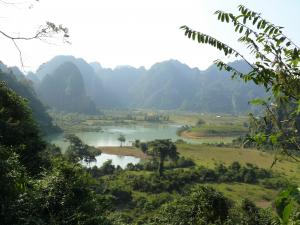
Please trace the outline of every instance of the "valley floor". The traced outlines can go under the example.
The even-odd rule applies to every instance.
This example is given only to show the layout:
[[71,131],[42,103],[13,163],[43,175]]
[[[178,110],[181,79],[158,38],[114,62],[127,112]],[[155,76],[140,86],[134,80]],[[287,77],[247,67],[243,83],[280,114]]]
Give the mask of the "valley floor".
[[[250,163],[259,167],[260,168],[269,169],[281,175],[282,176],[291,180],[295,183],[300,183],[300,168],[296,162],[288,158],[282,158],[271,168],[274,159],[274,155],[269,153],[260,151],[253,149],[244,149],[224,147],[218,147],[205,145],[177,144],[178,151],[180,155],[186,158],[190,158],[195,162],[197,166],[205,166],[203,167],[214,169],[216,165],[223,164],[228,166],[232,163],[236,161],[243,165]],[[214,183],[209,185],[222,192],[228,197],[236,201],[240,201],[245,198],[247,198],[255,202],[259,206],[264,208],[272,206],[277,195],[278,191],[266,188],[258,184],[234,183]],[[126,156],[134,156],[145,160],[147,157],[141,150],[133,147],[98,147],[103,153]],[[136,173],[145,173],[136,171]]]

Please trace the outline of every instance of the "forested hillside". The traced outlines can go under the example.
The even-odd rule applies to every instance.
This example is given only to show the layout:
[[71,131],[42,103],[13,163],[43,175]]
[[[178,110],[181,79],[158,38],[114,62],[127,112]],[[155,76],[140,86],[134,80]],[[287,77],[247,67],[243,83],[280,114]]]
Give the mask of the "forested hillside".
[[60,129],[52,124],[52,120],[46,111],[46,108],[41,102],[37,96],[30,82],[25,79],[25,77],[17,67],[11,69],[6,67],[4,64],[0,64],[1,68],[0,77],[0,81],[4,81],[8,87],[15,91],[19,95],[28,101],[29,106],[32,111],[33,117],[44,134],[55,132],[59,131]]
[[[64,74],[53,76],[53,72],[61,65],[66,62],[72,62],[78,69],[82,77],[86,94],[95,103],[96,107],[103,108],[137,108],[192,111],[220,113],[220,112],[237,114],[253,110],[248,103],[250,99],[263,96],[265,95],[264,90],[250,82],[246,84],[239,80],[232,80],[229,72],[220,71],[215,65],[210,66],[207,70],[201,71],[197,68],[192,68],[176,60],[170,60],[154,64],[148,71],[145,67],[136,68],[129,66],[120,66],[113,69],[104,68],[98,63],[87,64],[83,59],[77,59],[71,56],[57,56],[48,62],[40,66],[36,74],[31,74],[27,77],[34,82],[39,94],[46,100],[53,90],[50,85],[58,79],[62,82],[68,82],[62,80],[67,79],[69,71],[66,67],[62,72]],[[234,66],[242,71],[249,71],[250,68],[242,61],[235,61]],[[57,109],[68,111],[79,111],[75,108],[71,109],[63,104]],[[85,99],[81,99],[82,105]]]

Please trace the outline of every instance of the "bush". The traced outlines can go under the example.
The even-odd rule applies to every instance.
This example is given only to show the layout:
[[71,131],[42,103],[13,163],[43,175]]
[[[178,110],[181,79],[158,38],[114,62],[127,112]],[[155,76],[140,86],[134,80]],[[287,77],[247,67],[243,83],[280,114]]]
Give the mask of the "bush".
[[206,123],[205,120],[204,120],[201,118],[199,118],[196,125],[199,126],[204,125]]
[[197,225],[216,224],[224,224],[228,216],[230,205],[230,201],[220,193],[209,187],[200,186],[193,189],[187,196],[183,196],[178,198],[173,201],[162,206],[156,218],[156,224],[166,224],[179,225],[181,224],[190,225],[199,224]]
[[103,163],[103,165],[99,168],[95,166],[87,169],[94,178],[97,178],[102,176],[114,174],[116,171],[120,171],[123,169],[119,166],[115,167],[116,166],[112,165],[112,160],[107,160],[107,161]]
[[[202,167],[198,168],[194,168],[186,170],[183,169],[169,170],[166,171],[163,177],[159,177],[154,174],[152,174],[146,177],[141,175],[133,175],[127,176],[125,182],[131,186],[134,190],[153,193],[169,192],[176,191],[181,192],[186,185],[196,183],[205,183],[228,182],[240,182],[253,184],[263,179],[270,178],[272,174],[268,171],[249,164],[245,166],[241,166],[238,162],[234,162],[229,166],[227,167],[222,164],[217,166],[215,170]],[[149,170],[153,170],[151,162],[144,164],[144,168],[148,167]]]
[[279,177],[275,178],[273,178],[265,179],[261,181],[261,186],[262,184],[265,188],[274,189],[285,189],[290,186],[290,182],[287,180],[283,178]]
[[125,190],[121,187],[116,186],[118,187],[113,187],[110,191],[113,197],[113,200],[114,204],[118,205],[122,205],[129,204],[132,200],[132,195],[131,191],[130,191]]
[[193,160],[189,158],[186,159],[185,157],[180,157],[177,161],[173,162],[169,163],[171,164],[165,166],[166,170],[168,168],[186,168],[195,166],[195,164]]

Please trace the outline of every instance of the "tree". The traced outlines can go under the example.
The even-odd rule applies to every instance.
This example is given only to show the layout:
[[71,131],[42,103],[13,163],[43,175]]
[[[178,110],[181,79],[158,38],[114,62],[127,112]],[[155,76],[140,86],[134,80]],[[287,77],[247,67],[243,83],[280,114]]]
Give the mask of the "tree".
[[124,135],[122,134],[120,134],[118,138],[118,141],[120,141],[120,147],[122,147],[122,143],[126,141],[126,139]]
[[140,144],[140,148],[143,153],[147,153],[148,147],[147,143],[141,142]]
[[[182,26],[186,36],[201,43],[207,44],[212,46],[225,53],[225,55],[239,57],[246,61],[252,69],[249,73],[243,73],[223,62],[219,60],[215,61],[216,65],[221,69],[231,72],[233,78],[239,77],[246,82],[253,81],[255,84],[263,86],[272,96],[265,100],[259,99],[254,99],[251,104],[262,105],[265,109],[265,114],[261,119],[257,119],[252,116],[251,122],[255,129],[248,140],[255,143],[259,146],[270,145],[272,149],[279,151],[280,153],[291,157],[298,162],[300,161],[294,156],[293,151],[300,151],[300,55],[300,50],[299,46],[283,33],[283,27],[277,26],[263,18],[260,14],[241,5],[238,7],[239,13],[238,15],[221,11],[215,13],[220,21],[232,24],[235,31],[241,35],[238,41],[246,45],[250,52],[256,59],[254,63],[249,62],[241,53],[222,42],[209,35],[198,32],[193,30],[187,26]],[[286,212],[278,216],[283,219],[283,224],[288,224],[292,216],[291,212],[293,206],[289,204],[282,204],[279,212]],[[277,162],[276,156],[273,165]]]
[[298,161],[293,155],[291,148],[300,151],[300,57],[300,50],[297,44],[295,43],[283,33],[283,27],[277,26],[263,18],[259,13],[252,11],[241,4],[238,8],[240,14],[236,15],[221,11],[215,13],[220,21],[232,24],[235,32],[240,34],[238,41],[246,45],[252,55],[257,59],[252,63],[238,51],[209,35],[198,32],[193,30],[187,26],[180,27],[185,31],[185,35],[202,44],[207,44],[212,46],[223,52],[227,56],[233,56],[242,58],[252,69],[249,73],[242,73],[235,68],[219,60],[215,61],[216,65],[221,69],[231,72],[234,79],[238,77],[247,82],[252,80],[255,84],[263,86],[272,96],[265,100],[259,99],[255,99],[250,103],[265,106],[265,115],[259,121],[266,129],[257,129],[249,140],[255,142],[259,146],[267,142],[271,144],[273,149],[280,151],[280,153],[288,155]]
[[33,174],[37,174],[40,170],[44,163],[42,159],[41,154],[44,150],[46,146],[45,142],[42,139],[36,124],[32,118],[31,111],[28,106],[27,101],[19,96],[12,90],[6,86],[5,82],[0,82],[0,141],[1,145],[8,147],[17,154],[22,165],[24,165],[29,172]]
[[224,224],[229,214],[230,204],[229,200],[220,193],[214,190],[213,188],[204,186],[200,186],[193,189],[187,196],[182,196],[178,198],[173,201],[163,205],[159,211],[159,215],[157,219],[156,224],[180,225],[183,224],[188,225],[192,225],[196,224],[198,225],[215,224],[219,225]]
[[139,148],[140,148],[140,145],[141,143],[139,139],[136,139],[134,143],[134,147]]
[[206,123],[204,119],[200,118],[199,118],[196,125],[199,126],[201,126],[205,124]]
[[[84,224],[88,225],[97,224],[110,224],[103,216],[105,206],[102,196],[95,194],[92,187],[95,183],[80,165],[68,162],[61,157],[59,153],[59,149],[55,149],[45,151],[45,144],[40,138],[39,133],[33,121],[29,110],[24,99],[17,95],[0,81],[0,137],[1,141],[0,150],[0,221],[4,224],[28,225],[33,224]],[[76,148],[80,143],[73,138],[73,142],[76,142]],[[47,162],[47,167],[44,163],[44,157]],[[58,157],[49,157],[49,155],[55,155]]]
[[157,159],[159,162],[158,168],[158,172],[159,176],[162,176],[163,175],[164,167],[164,163],[167,158],[168,158],[174,161],[178,159],[178,154],[176,145],[170,140],[168,139],[164,139],[160,140],[156,140],[151,142],[148,142],[148,147],[147,154],[152,156],[154,158],[152,159]]
[[65,153],[66,158],[70,161],[76,163],[77,163],[83,160],[88,163],[95,161],[96,152],[94,148],[83,143],[76,135],[70,134],[65,137],[65,138],[70,144]]
[[34,221],[42,221],[37,224],[48,224],[52,225],[59,224],[65,224],[76,225],[80,224],[85,225],[93,225],[102,224],[107,225],[111,223],[105,219],[104,214],[106,205],[103,198],[100,195],[96,194],[92,187],[96,183],[87,172],[80,165],[71,163],[61,159],[59,159],[54,162],[54,167],[43,174],[43,178],[39,180],[34,185],[35,190],[33,199],[30,200],[34,202],[34,207],[28,214],[36,220]]
[[5,147],[0,144],[0,172],[1,170],[0,177],[0,203],[1,207],[0,214],[0,220],[4,224],[17,224],[17,220],[16,216],[18,213],[20,208],[18,207],[16,203],[24,193],[25,190],[28,183],[28,177],[25,170],[24,166],[20,163],[19,158],[12,148]]
[[225,224],[230,224],[249,225],[274,225],[279,224],[279,220],[274,217],[273,212],[267,209],[261,209],[257,207],[254,203],[247,199],[246,199],[242,201],[240,206],[238,207],[234,207],[231,211],[229,218],[230,222]]

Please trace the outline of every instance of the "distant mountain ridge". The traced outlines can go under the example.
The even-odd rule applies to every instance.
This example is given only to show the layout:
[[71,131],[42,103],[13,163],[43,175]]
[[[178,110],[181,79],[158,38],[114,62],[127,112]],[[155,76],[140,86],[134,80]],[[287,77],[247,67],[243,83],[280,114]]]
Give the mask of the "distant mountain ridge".
[[62,111],[71,112],[87,113],[90,114],[96,113],[96,109],[95,105],[87,95],[82,74],[75,64],[71,62],[64,62],[55,69],[52,74],[48,74],[44,77],[40,83],[37,88],[37,92],[42,100],[48,105]]
[[[41,65],[36,74],[31,74],[30,76],[41,96],[51,95],[51,89],[47,94],[42,91],[47,89],[47,82],[43,82],[47,75],[52,76],[55,70],[64,63],[71,62],[77,67],[81,74],[83,81],[86,94],[98,108],[134,108],[178,110],[221,113],[242,113],[251,110],[251,106],[247,102],[254,97],[260,97],[265,95],[263,88],[259,87],[252,83],[245,83],[241,81],[231,79],[231,74],[225,71],[219,71],[215,65],[210,66],[207,70],[202,71],[197,68],[192,68],[176,60],[171,60],[160,62],[155,64],[148,70],[143,67],[137,68],[129,66],[121,66],[114,69],[103,68],[100,63],[96,62],[88,64],[85,60],[76,58],[72,56],[56,56],[51,60]],[[230,64],[244,72],[251,69],[244,61],[236,61]],[[43,83],[43,88],[38,87]],[[69,73],[66,69],[64,72]]]

